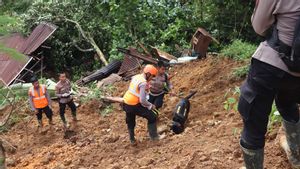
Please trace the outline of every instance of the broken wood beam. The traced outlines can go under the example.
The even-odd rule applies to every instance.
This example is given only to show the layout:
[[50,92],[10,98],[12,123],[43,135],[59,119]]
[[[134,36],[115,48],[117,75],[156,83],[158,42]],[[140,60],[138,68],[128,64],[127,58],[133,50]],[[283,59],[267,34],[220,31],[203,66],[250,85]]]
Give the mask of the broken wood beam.
[[101,99],[105,101],[110,102],[124,103],[124,99],[121,97],[116,97],[106,96],[102,96]]

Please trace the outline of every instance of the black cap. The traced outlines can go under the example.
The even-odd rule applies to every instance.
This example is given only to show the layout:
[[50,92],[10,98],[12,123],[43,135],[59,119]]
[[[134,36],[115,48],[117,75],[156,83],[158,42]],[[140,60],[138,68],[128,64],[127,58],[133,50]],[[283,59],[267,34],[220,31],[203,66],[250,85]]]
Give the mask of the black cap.
[[37,76],[33,76],[32,78],[31,76],[30,82],[33,83],[38,81],[39,80],[35,77]]
[[161,60],[160,59],[157,63],[157,66],[160,67],[168,67],[169,66],[168,63],[165,62]]

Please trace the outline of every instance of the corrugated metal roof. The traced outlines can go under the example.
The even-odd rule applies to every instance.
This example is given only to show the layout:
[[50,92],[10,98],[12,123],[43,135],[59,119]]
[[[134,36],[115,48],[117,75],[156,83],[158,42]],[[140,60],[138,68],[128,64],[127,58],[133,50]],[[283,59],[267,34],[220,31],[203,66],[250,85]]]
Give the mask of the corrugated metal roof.
[[25,56],[31,54],[55,31],[57,27],[55,25],[47,23],[42,23],[36,27],[28,38],[24,38],[21,34],[16,33],[11,35],[12,36],[3,37],[0,39],[0,43],[3,43],[6,47],[15,49],[24,55],[23,57],[18,59],[19,60],[14,59],[11,57],[6,53],[0,52],[0,81],[6,85],[8,85],[12,83],[15,79],[27,65],[28,64],[29,64],[32,59],[31,57]]
[[[14,79],[19,72],[19,71],[23,69],[23,67],[27,64],[30,59],[29,57],[25,55],[17,60],[13,59],[6,53],[0,53],[0,79],[6,84],[4,85],[8,85],[12,79]],[[18,51],[20,51],[20,49],[25,41],[25,39],[19,34],[14,34],[1,40],[1,43],[5,44],[6,47],[15,49]]]
[[[135,70],[140,67],[140,64],[138,59],[129,55],[125,54],[125,56],[122,64],[120,69],[118,73],[120,75],[126,76],[126,73],[131,71]],[[135,50],[131,48],[129,50],[131,51]]]
[[57,28],[57,26],[49,23],[42,23],[37,26],[26,40],[21,50],[22,53],[28,55],[32,54],[38,47],[42,45],[43,42],[49,38],[49,36],[51,36]]

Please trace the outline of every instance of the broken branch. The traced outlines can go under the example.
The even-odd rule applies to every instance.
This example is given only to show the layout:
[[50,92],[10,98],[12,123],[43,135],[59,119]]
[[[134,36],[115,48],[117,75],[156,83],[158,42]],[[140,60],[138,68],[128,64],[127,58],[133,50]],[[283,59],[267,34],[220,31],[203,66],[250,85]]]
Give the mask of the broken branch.
[[108,63],[103,53],[98,46],[94,40],[89,33],[87,33],[83,30],[81,26],[78,22],[64,17],[65,21],[70,22],[76,25],[76,26],[84,39],[91,44],[96,51],[96,52],[99,57],[99,58],[104,64],[106,67],[108,64]]

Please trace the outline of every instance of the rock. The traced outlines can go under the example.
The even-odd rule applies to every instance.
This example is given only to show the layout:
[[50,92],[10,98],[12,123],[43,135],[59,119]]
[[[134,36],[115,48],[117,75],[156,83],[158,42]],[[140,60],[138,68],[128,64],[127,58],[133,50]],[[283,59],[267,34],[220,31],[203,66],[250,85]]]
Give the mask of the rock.
[[244,161],[242,157],[241,156],[238,160],[239,163],[243,163]]
[[58,148],[58,149],[63,147],[64,145],[61,143],[58,144],[54,147],[57,148]]
[[140,169],[151,169],[151,167],[147,166],[144,166],[140,167]]
[[204,155],[202,156],[198,159],[200,162],[208,161],[210,159],[206,156]]
[[157,132],[160,134],[164,132],[166,132],[170,130],[170,128],[166,125],[161,125],[163,126],[160,126],[157,128]]
[[103,79],[97,83],[97,88],[100,88],[104,86],[111,85],[118,81],[121,81],[122,77],[117,74],[113,74],[115,73],[112,74],[106,78]]
[[107,143],[114,143],[119,140],[119,135],[112,134],[110,135],[104,139],[104,142]]
[[108,168],[111,169],[121,169],[122,167],[121,168],[119,164],[115,164],[110,167]]
[[50,163],[50,162],[54,157],[54,153],[53,152],[49,152],[41,162],[41,164],[46,165]]
[[222,113],[223,112],[213,112],[214,119],[215,118],[220,117]]
[[30,164],[28,163],[30,162],[26,161],[21,165],[24,167],[28,166]]
[[136,162],[140,165],[139,166],[143,167],[144,166],[149,166],[149,165],[154,163],[155,162],[154,159],[150,158],[143,158],[141,159],[140,159]]
[[4,161],[6,161],[7,166],[11,167],[15,167],[16,165],[16,160],[9,158],[8,158]]
[[62,164],[60,164],[56,166],[52,169],[66,169],[66,167]]
[[236,158],[236,159],[241,157],[241,153],[240,150],[235,150],[233,153],[233,157]]
[[208,126],[214,126],[215,124],[214,120],[208,120],[207,123]]
[[64,163],[62,163],[66,166],[68,166],[73,162],[71,160],[64,160]]
[[46,158],[44,158],[41,162],[41,164],[46,165],[50,163],[50,159]]

